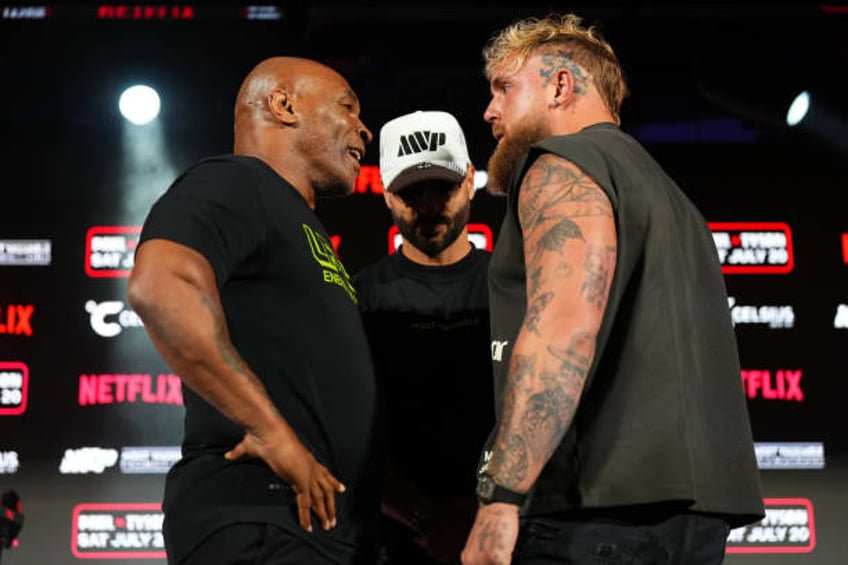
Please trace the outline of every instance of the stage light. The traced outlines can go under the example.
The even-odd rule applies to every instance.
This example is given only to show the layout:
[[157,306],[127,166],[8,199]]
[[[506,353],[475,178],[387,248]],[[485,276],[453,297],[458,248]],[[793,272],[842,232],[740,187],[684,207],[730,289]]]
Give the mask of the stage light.
[[121,95],[119,101],[119,108],[122,116],[132,123],[139,125],[147,124],[158,116],[160,108],[160,99],[158,93],[151,87],[144,85],[135,85],[125,90]]
[[789,86],[764,83],[766,79],[760,79],[759,89],[751,85],[756,81],[739,79],[722,82],[720,86],[702,79],[699,83],[699,90],[707,98],[740,116],[773,131],[790,128],[794,131],[812,134],[841,151],[848,151],[848,118],[842,104],[832,102],[844,100],[844,88],[830,84],[802,89],[797,87],[790,90]]
[[162,119],[151,122],[143,127],[138,127],[128,121],[122,123],[122,141],[123,153],[120,165],[120,176],[115,186],[123,196],[123,216],[121,220],[126,225],[134,225],[143,219],[154,198],[161,194],[176,177],[176,169],[170,158],[171,152]]
[[[843,152],[848,152],[848,114],[841,103],[845,96],[845,87],[841,89],[833,88],[823,93],[818,90],[804,90],[793,102],[787,117],[787,123],[797,129],[813,135],[827,142],[835,148]],[[790,115],[794,119],[794,123],[790,122]]]
[[488,175],[487,171],[481,170],[476,170],[474,176],[474,184],[475,190],[483,189],[487,186],[488,182]]
[[796,126],[804,119],[807,114],[810,107],[810,97],[809,92],[805,90],[796,96],[789,107],[786,117],[786,123],[790,126]]

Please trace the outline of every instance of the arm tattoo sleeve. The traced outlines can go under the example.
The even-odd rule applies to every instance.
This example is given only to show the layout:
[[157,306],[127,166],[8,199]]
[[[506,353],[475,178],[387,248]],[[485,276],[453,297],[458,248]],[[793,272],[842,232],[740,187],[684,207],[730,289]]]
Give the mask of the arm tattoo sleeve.
[[595,353],[595,343],[613,274],[616,252],[612,206],[606,194],[594,181],[564,159],[554,155],[542,155],[529,169],[520,187],[518,213],[525,240],[525,265],[527,274],[527,311],[512,357],[499,430],[489,467],[494,476],[506,487],[532,484],[572,424]]

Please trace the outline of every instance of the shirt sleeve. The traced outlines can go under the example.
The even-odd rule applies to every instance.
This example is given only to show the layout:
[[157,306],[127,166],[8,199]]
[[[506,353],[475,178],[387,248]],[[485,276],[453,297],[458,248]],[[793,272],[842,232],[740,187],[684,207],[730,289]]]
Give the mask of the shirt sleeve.
[[192,167],[177,179],[153,206],[144,224],[139,242],[160,238],[182,244],[199,252],[208,260],[216,276],[219,289],[238,265],[265,242],[267,232],[265,219],[258,190],[257,172],[247,165],[236,160],[218,158],[204,161]]

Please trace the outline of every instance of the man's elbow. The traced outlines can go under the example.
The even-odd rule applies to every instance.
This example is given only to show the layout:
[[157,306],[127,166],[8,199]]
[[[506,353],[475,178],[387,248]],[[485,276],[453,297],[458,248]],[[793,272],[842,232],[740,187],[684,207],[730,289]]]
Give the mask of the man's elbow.
[[128,280],[126,295],[128,303],[136,314],[144,321],[147,319],[156,308],[157,304],[157,296],[161,295],[155,291],[155,283],[152,278],[134,269]]

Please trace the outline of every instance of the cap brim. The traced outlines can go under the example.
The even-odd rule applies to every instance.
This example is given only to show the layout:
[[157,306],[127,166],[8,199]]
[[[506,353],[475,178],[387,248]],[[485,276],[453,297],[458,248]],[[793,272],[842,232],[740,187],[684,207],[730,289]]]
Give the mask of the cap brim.
[[464,175],[450,169],[436,165],[432,165],[428,167],[411,167],[400,173],[394,178],[386,190],[390,192],[395,193],[412,184],[424,181],[432,180],[453,182],[458,184],[464,179]]

